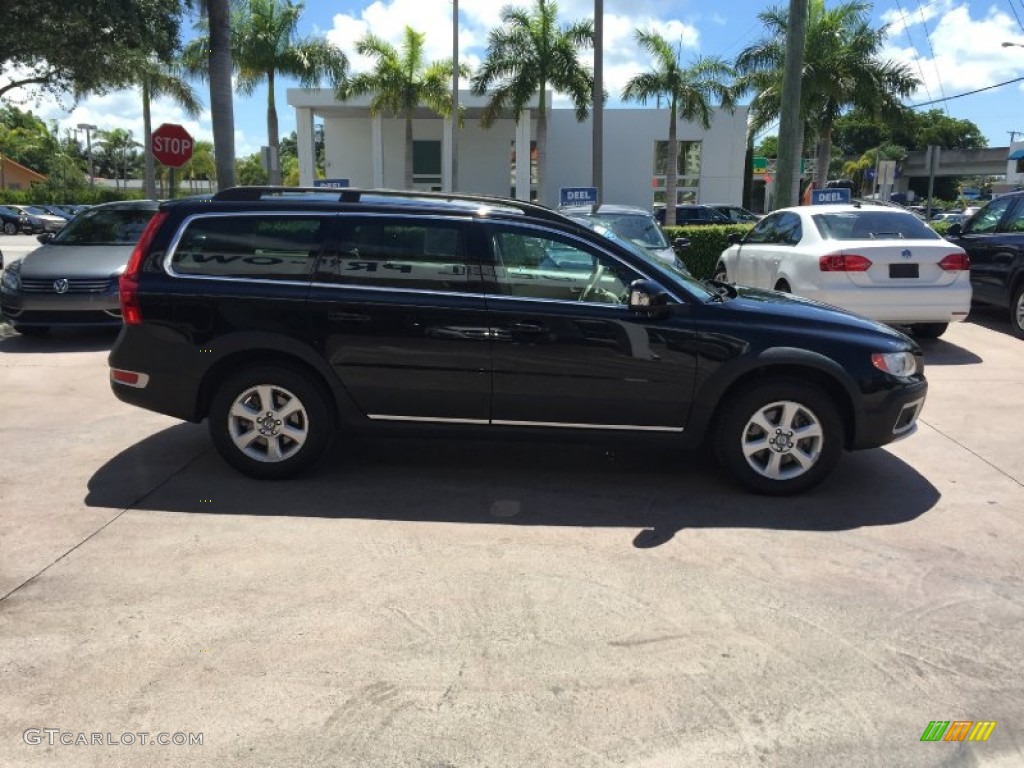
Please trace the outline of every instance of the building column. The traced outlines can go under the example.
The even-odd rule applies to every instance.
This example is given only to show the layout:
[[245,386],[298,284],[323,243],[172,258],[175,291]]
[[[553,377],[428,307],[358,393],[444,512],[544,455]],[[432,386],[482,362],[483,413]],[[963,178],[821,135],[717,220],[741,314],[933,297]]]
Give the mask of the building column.
[[451,168],[452,170],[452,164],[451,160],[452,154],[452,133],[453,121],[449,118],[443,119],[443,127],[441,153],[442,177],[442,191],[449,193],[453,192]]
[[373,186],[377,188],[384,188],[384,151],[383,128],[382,116],[379,113],[371,119],[372,137],[371,145],[373,178]]
[[299,181],[300,187],[312,187],[316,177],[315,164],[315,150],[313,128],[313,112],[311,108],[296,108],[296,123]]
[[529,201],[530,197],[531,177],[530,173],[531,163],[530,143],[531,139],[531,113],[530,109],[524,109],[520,114],[515,134],[516,174],[515,183],[516,199]]

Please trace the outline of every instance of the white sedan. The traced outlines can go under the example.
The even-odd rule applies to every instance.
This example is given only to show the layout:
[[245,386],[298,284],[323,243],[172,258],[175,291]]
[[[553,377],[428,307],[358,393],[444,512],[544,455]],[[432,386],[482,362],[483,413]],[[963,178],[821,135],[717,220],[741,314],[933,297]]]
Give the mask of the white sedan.
[[924,222],[907,211],[887,207],[850,205],[803,206],[778,210],[764,218],[746,236],[730,235],[731,246],[721,254],[714,278],[744,285],[786,292],[832,305],[893,325],[910,326],[917,337],[938,338],[951,322],[965,320],[972,302],[967,252],[942,238]]

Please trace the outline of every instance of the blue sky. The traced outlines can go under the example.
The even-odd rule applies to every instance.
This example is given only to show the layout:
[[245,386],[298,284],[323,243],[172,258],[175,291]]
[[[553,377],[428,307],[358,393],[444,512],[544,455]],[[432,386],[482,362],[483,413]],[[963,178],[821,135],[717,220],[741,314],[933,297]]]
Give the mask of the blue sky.
[[[878,0],[872,9],[875,24],[891,24],[885,55],[908,63],[925,85],[907,101],[912,104],[951,96],[1024,76],[1024,47],[1001,47],[1002,40],[1024,44],[1024,0]],[[703,0],[605,0],[605,75],[607,91],[616,96],[627,78],[649,65],[645,55],[633,44],[632,33],[636,27],[653,27],[668,38],[679,40],[685,56],[716,54],[730,58],[764,33],[755,14],[774,4],[763,0],[730,0],[713,4]],[[354,41],[367,31],[397,42],[406,23],[427,34],[427,56],[433,59],[451,54],[451,4],[449,0],[307,0],[301,31],[304,35],[325,36],[347,52],[356,71],[367,65],[354,55]],[[1010,130],[1024,132],[1024,83],[1017,83],[937,105],[953,117],[968,118],[978,124],[991,146],[1006,146]],[[140,96],[136,90],[85,99],[68,112],[68,106],[44,101],[35,111],[68,127],[84,121],[104,128],[123,127],[142,135]],[[502,0],[460,0],[460,55],[470,66],[480,61],[485,51],[487,30],[498,25]],[[240,156],[253,152],[266,142],[265,88],[248,97],[235,97],[236,152]],[[153,107],[154,123],[183,122],[198,138],[211,139],[208,110],[198,121],[189,119],[170,103],[158,102]],[[560,0],[560,16],[566,20],[583,18],[593,13],[593,0]],[[286,105],[285,89],[292,83],[279,83],[277,101],[282,136],[295,128],[294,111]],[[205,102],[209,100],[207,87],[196,84]],[[526,6],[528,0],[513,0],[513,4]],[[778,0],[786,8],[789,0]]]

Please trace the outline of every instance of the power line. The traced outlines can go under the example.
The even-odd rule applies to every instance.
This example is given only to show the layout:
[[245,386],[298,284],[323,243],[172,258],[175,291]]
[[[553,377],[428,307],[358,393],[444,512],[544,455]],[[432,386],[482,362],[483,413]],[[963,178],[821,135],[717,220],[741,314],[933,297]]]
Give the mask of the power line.
[[924,13],[924,7],[922,4],[922,0],[918,0],[919,11],[926,36],[929,52],[936,71],[937,81],[940,93],[942,97],[941,101],[945,102],[945,95],[940,72],[930,37],[930,33],[928,29],[927,20]]
[[[1013,0],[1008,0],[1008,2],[1015,18],[1016,18],[1018,25],[1024,32],[1024,23],[1022,23],[1021,15],[1019,15],[1013,2]],[[1024,2],[1022,2],[1022,8],[1024,8]]]
[[999,87],[1024,81],[1024,76],[998,83],[993,85],[951,96],[911,105],[907,105],[910,109],[915,109],[933,104],[952,100],[994,89]]
[[904,25],[904,31],[908,41],[914,51],[914,56],[917,67],[921,75],[921,82],[925,89],[927,97],[931,99],[932,95],[928,87],[926,78],[924,74],[919,51],[914,43],[910,33],[910,24],[899,0],[896,1],[897,7]]

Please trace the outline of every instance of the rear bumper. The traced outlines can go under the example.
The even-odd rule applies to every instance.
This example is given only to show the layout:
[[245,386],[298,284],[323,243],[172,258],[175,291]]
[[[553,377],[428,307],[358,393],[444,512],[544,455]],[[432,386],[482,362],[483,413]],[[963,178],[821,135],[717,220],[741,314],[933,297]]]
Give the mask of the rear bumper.
[[[139,332],[140,326],[124,326],[108,357],[111,389],[117,398],[129,404],[186,421],[200,421],[202,417],[198,412],[199,396],[205,369],[197,366],[195,361],[189,362],[190,355],[199,353],[177,344],[167,344],[159,332],[155,336]],[[114,380],[114,370],[140,375],[136,384],[127,384]]]
[[853,312],[887,324],[908,325],[919,323],[944,323],[965,321],[971,307],[972,291],[966,276],[947,286],[919,287],[882,287],[866,288],[852,284],[848,287],[801,291],[803,296]]

